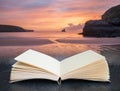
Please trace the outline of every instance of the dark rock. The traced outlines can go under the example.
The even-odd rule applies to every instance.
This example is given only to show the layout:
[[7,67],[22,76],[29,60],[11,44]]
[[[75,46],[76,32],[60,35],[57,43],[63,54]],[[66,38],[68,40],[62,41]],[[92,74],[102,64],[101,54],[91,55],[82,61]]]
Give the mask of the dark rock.
[[103,20],[111,24],[120,26],[120,5],[118,5],[116,6],[111,8],[106,11],[102,16],[102,20]]
[[0,25],[0,32],[33,32],[33,30],[27,30],[17,26],[9,25]]
[[102,20],[90,20],[86,22],[85,25],[86,26],[110,26],[110,24]]
[[34,32],[34,30],[24,30],[27,32]]
[[102,20],[91,20],[86,22],[84,27],[83,30],[83,36],[90,37],[120,37],[120,5],[119,5],[117,6],[116,6],[112,8],[111,8],[104,13],[102,17]]
[[66,30],[64,29],[62,30],[60,31],[62,32],[66,32]]
[[119,37],[120,35],[120,27],[118,26],[114,26],[110,24],[107,23],[107,22],[100,20],[93,20],[86,22],[86,23],[83,29],[83,35],[89,37]]

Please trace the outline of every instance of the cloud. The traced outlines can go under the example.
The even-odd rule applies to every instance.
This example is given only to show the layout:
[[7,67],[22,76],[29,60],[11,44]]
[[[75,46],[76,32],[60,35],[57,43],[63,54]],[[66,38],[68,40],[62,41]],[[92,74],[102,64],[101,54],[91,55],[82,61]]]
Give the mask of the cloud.
[[0,0],[0,10],[7,10],[5,11],[14,10],[23,10],[21,9],[29,10],[39,8],[50,6],[48,5],[51,4],[53,0]]
[[75,25],[71,23],[70,23],[67,25],[69,26],[64,28],[68,31],[77,31],[82,32],[82,28],[83,26],[81,24]]
[[3,24],[3,23],[6,24],[19,25],[25,28],[39,30],[59,30],[66,26],[68,25],[66,24],[72,23],[73,25],[72,27],[68,26],[71,29],[77,30],[80,26],[76,24],[80,24],[85,22],[90,19],[100,19],[101,15],[108,9],[111,7],[120,3],[120,0],[0,0],[0,23]]

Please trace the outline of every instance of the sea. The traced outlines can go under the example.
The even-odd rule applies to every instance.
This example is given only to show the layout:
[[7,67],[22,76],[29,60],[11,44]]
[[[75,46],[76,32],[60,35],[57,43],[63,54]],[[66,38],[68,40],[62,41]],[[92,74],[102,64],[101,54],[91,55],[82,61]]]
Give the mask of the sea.
[[[6,90],[1,90],[4,91],[14,91],[19,90],[17,91],[25,90],[27,89],[32,91],[35,90],[39,89],[40,90],[47,91],[48,89],[62,91],[64,88],[64,91],[68,91],[79,89],[83,91],[87,91],[87,90],[91,91],[96,90],[101,91],[99,90],[108,91],[119,91],[120,89],[120,84],[119,86],[120,78],[120,37],[112,38],[102,38],[82,37],[84,36],[77,34],[80,32],[69,32],[51,31],[42,31],[38,32],[22,32],[0,33],[0,81],[0,88],[3,89],[8,89]],[[79,80],[73,81],[75,80],[62,82],[61,86],[59,86],[55,83],[50,81],[42,80],[31,80],[13,84],[9,84],[9,78],[12,66],[12,65],[17,61],[13,59],[29,49],[32,49],[43,53],[57,59],[58,61],[62,61],[64,59],[72,56],[87,50],[92,50],[97,52],[104,56],[107,60],[110,68],[110,83],[94,82],[92,82]],[[83,61],[85,60],[80,60]],[[48,88],[47,90],[45,89]]]
[[80,31],[74,32],[75,31],[71,32],[72,31],[68,32],[54,31],[38,31],[36,32],[11,32],[7,33],[9,32],[0,33],[0,38],[83,38],[83,36],[78,34],[79,32]]
[[[80,36],[79,31],[71,31],[67,32],[55,31],[40,31],[38,32],[9,32],[0,33],[0,54],[4,56],[10,56],[10,55],[14,57],[29,49],[33,49],[37,51],[39,51],[54,57],[61,60],[65,58],[81,52],[88,50],[93,50],[99,53],[102,51],[100,50],[119,50],[114,46],[110,46],[112,45],[117,45],[118,48],[120,45],[120,37],[110,38],[103,38],[87,37],[83,37],[83,35],[81,35]],[[109,45],[109,46],[105,46],[105,45]],[[12,55],[11,53],[12,50]]]

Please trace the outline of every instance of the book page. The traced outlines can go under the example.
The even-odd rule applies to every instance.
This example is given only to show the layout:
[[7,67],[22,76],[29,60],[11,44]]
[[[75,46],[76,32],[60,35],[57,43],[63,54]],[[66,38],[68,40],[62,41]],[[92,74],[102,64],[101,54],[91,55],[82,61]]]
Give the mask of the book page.
[[54,58],[51,57],[47,55],[33,50],[29,49],[29,50],[20,55],[15,58],[15,60],[17,60],[19,62],[25,63],[26,64],[33,65],[33,66],[41,68],[46,70],[58,76],[60,76],[60,62]]
[[87,80],[102,81],[109,81],[110,76],[109,75],[109,70],[107,62],[103,59],[104,60],[99,60],[90,64],[87,65],[78,69],[73,71],[66,74],[61,77],[62,80],[71,79],[83,79]]
[[43,71],[33,70],[31,72],[31,69],[27,70],[21,69],[12,68],[12,70],[10,78],[10,83],[24,80],[31,79],[50,79],[48,80],[58,81],[59,77],[60,76],[58,76],[44,72]]
[[16,62],[16,63],[12,65],[12,68],[20,69],[21,70],[26,70],[35,71],[39,71],[51,74],[54,74],[50,72],[41,68],[31,65],[26,64],[21,62]]
[[104,59],[104,56],[101,55],[91,50],[89,50],[84,52],[83,52],[75,55],[71,57],[64,59],[61,63],[61,75],[63,75],[75,70],[87,65],[91,63],[95,62],[99,60]]

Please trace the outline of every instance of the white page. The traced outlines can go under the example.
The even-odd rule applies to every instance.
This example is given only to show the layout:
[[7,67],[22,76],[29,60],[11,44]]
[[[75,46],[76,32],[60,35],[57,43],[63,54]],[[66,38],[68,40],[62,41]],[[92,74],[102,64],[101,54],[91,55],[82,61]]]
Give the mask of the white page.
[[71,57],[64,59],[61,63],[61,69],[60,67],[61,71],[61,75],[63,75],[67,73],[75,70],[79,68],[87,65],[93,62],[103,59],[105,59],[105,57],[91,50],[90,50],[83,52],[75,55]]
[[16,61],[17,59],[17,61],[25,63],[31,65],[44,69],[58,76],[60,76],[60,62],[54,58],[51,57],[47,55],[33,50],[29,49],[29,50],[20,55],[15,58]]

